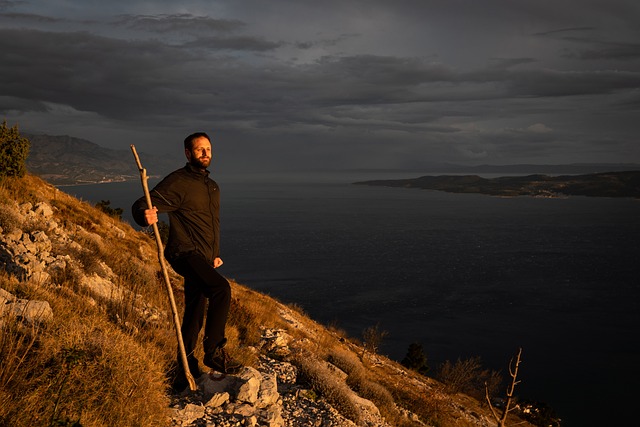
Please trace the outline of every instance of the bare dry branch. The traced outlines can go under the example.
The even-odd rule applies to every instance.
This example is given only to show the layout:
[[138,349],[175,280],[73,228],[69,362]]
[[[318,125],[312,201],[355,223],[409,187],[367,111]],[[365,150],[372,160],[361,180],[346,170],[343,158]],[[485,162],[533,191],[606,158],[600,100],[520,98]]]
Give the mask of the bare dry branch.
[[516,408],[511,407],[513,400],[515,388],[521,381],[517,380],[518,371],[521,360],[522,348],[519,348],[514,364],[514,359],[512,358],[509,364],[509,372],[512,380],[507,390],[506,396],[507,398],[506,403],[501,415],[500,416],[493,406],[488,392],[488,388],[485,382],[485,396],[492,414],[500,427],[506,427],[507,414]]

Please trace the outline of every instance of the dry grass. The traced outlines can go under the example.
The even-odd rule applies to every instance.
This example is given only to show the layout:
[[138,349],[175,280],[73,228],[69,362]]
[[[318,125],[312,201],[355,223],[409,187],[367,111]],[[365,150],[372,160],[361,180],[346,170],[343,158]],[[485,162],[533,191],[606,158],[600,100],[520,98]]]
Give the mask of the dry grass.
[[103,426],[162,425],[166,423],[166,410],[168,402],[165,392],[163,367],[167,358],[159,351],[142,344],[107,320],[101,310],[88,304],[75,305],[81,298],[68,298],[68,292],[53,290],[46,292],[33,289],[30,296],[49,301],[55,314],[54,320],[50,324],[27,327],[16,319],[7,319],[0,330],[2,369],[0,377],[0,420],[2,425],[22,426],[45,425],[63,425],[74,422],[87,426]]
[[[4,317],[0,331],[0,425],[23,426],[43,425],[48,426],[160,426],[168,423],[168,402],[165,372],[175,356],[172,327],[165,314],[150,322],[143,309],[153,307],[160,313],[166,312],[167,299],[158,283],[156,272],[149,268],[145,255],[153,252],[150,240],[123,223],[118,223],[86,203],[81,202],[28,174],[24,179],[5,179],[0,182],[0,203],[3,207],[3,224],[27,230],[33,227],[29,224],[18,224],[19,217],[10,210],[18,204],[46,201],[54,207],[54,218],[68,230],[75,231],[74,240],[81,244],[83,250],[71,250],[66,247],[51,249],[62,254],[70,254],[78,261],[56,272],[48,286],[19,281],[2,271],[0,275],[0,287],[21,298],[49,301],[55,318],[45,325],[26,325],[17,318]],[[120,301],[101,302],[89,297],[78,285],[79,274],[101,271],[105,265],[113,271],[115,284],[128,290]]]

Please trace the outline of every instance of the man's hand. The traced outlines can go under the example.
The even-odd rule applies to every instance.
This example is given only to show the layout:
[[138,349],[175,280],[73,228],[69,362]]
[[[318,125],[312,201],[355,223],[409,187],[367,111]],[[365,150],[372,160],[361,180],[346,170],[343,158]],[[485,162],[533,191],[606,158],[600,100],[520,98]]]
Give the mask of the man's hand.
[[216,268],[220,267],[223,263],[222,259],[218,257],[217,256],[214,260],[213,264],[214,268]]
[[158,217],[157,213],[158,209],[154,206],[152,209],[145,209],[144,214],[147,225],[151,225],[158,222]]

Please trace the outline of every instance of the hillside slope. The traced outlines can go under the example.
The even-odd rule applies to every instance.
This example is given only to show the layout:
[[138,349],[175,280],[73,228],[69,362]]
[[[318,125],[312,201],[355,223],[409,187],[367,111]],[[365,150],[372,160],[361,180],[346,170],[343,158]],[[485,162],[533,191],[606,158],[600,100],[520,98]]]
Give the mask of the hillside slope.
[[[228,329],[230,352],[248,367],[240,375],[223,377],[206,373],[198,378],[199,391],[173,394],[168,385],[176,353],[175,336],[162,278],[159,273],[155,244],[147,235],[62,192],[31,174],[23,178],[0,180],[0,361],[0,426],[172,426],[237,425],[285,426],[323,425],[328,426],[497,426],[487,406],[466,395],[448,393],[443,385],[367,350],[337,330],[321,326],[295,308],[235,283]],[[182,306],[181,277],[170,273],[178,305]],[[512,423],[521,422],[513,415],[509,415]]]

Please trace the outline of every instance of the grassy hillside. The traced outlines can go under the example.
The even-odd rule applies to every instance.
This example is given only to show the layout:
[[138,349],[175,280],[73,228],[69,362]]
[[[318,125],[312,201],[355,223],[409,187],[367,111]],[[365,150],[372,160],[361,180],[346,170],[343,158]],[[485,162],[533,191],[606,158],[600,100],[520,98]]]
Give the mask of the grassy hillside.
[[[0,262],[0,288],[21,300],[49,302],[53,316],[41,321],[27,321],[25,316],[4,314],[0,321],[0,426],[170,426],[169,407],[171,399],[167,378],[175,359],[176,345],[168,302],[158,265],[155,244],[147,235],[87,204],[67,195],[36,177],[29,175],[21,179],[0,180],[0,226],[3,235],[32,242],[47,241],[42,258],[47,265],[46,274],[28,274],[10,267],[11,261]],[[428,425],[444,427],[487,425],[484,420],[491,419],[487,406],[432,379],[417,374],[384,357],[369,351],[340,331],[319,325],[294,307],[284,305],[274,299],[232,282],[233,298],[228,329],[230,352],[248,366],[256,366],[266,350],[261,347],[261,336],[265,328],[283,329],[294,338],[290,355],[280,357],[296,367],[299,379],[351,420],[359,422],[358,409],[348,405],[344,393],[353,391],[374,403],[389,424],[399,426]],[[172,272],[172,281],[178,306],[182,307],[182,279]],[[51,208],[51,214],[43,217],[33,214],[35,206]],[[339,368],[345,378],[335,378],[328,365]]]

